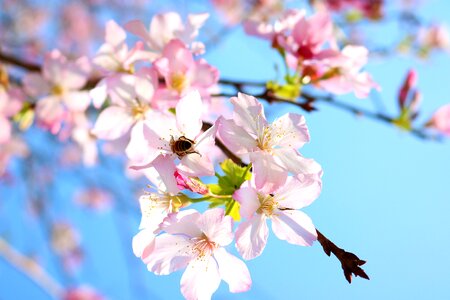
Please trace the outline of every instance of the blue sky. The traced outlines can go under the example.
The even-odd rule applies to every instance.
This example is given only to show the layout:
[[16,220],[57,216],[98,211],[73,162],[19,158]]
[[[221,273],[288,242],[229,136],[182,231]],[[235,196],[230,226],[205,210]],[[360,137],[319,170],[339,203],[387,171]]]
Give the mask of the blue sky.
[[[318,104],[319,112],[305,114],[312,141],[301,150],[303,154],[318,161],[324,170],[322,195],[306,211],[320,230],[339,246],[356,254],[368,262],[364,267],[371,281],[355,278],[351,285],[346,282],[337,259],[325,255],[318,243],[309,248],[294,246],[278,240],[271,234],[267,247],[260,257],[248,262],[253,281],[253,289],[247,293],[230,295],[224,282],[212,299],[450,299],[450,256],[447,251],[450,246],[450,189],[450,142],[425,142],[389,125],[352,115],[323,104]],[[146,267],[131,254],[131,236],[137,232],[138,219],[129,220],[117,204],[115,211],[94,217],[78,209],[66,211],[67,215],[86,233],[83,239],[89,253],[87,265],[77,277],[97,287],[112,299],[181,299],[179,288],[180,272],[167,276],[156,276],[146,271]],[[450,101],[450,86],[448,82],[450,66],[449,55],[438,54],[428,61],[421,61],[410,56],[395,57],[370,63],[367,69],[383,88],[379,95],[389,113],[397,113],[396,98],[398,89],[407,70],[413,66],[419,73],[419,89],[423,92],[422,122],[439,106]],[[235,30],[205,56],[209,63],[218,67],[224,78],[260,80],[273,78],[276,55],[264,41],[246,37],[241,30]],[[36,286],[0,259],[0,300],[17,299],[48,299]],[[450,8],[447,2],[435,0],[421,7],[420,15],[427,19],[450,21]],[[266,108],[271,119],[289,111],[305,113],[287,105],[274,105]],[[361,100],[350,96],[342,97],[342,101],[370,109],[374,106],[370,99]],[[9,206],[2,205],[2,219],[13,200],[21,197],[3,189],[3,194]],[[59,187],[61,194],[71,193],[78,181],[72,178]],[[118,195],[124,201],[133,201],[134,195]],[[20,241],[35,233],[22,231]],[[122,180],[120,173],[115,180]],[[228,250],[235,251],[231,245]]]

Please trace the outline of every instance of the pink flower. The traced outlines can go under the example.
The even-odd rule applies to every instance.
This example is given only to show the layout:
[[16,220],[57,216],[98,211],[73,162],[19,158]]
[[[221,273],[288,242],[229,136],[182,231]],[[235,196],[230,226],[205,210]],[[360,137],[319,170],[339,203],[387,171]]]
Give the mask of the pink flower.
[[[172,160],[179,159],[177,170],[187,176],[199,176],[214,175],[214,170],[213,165],[208,155],[208,150],[214,146],[214,142],[216,126],[214,126],[202,133],[202,101],[199,92],[195,91],[182,98],[177,104],[175,117],[171,114],[161,114],[157,121],[151,120],[143,123],[143,132],[133,130],[130,143],[127,148],[127,155],[134,162],[141,162],[133,168],[140,169],[151,166],[153,160],[160,155],[169,155]],[[143,134],[144,138],[140,138]]]
[[24,102],[25,96],[21,89],[17,88],[9,88],[7,89],[2,86],[0,81],[0,144],[6,143],[10,140],[11,136],[12,127],[9,118],[19,112],[22,107],[22,103]]
[[219,135],[227,147],[238,155],[248,154],[252,165],[257,188],[267,187],[272,189],[284,184],[289,173],[298,174],[316,174],[321,172],[321,167],[314,160],[305,158],[298,153],[296,149],[301,147],[311,139],[303,116],[290,113],[284,115],[270,124],[266,120],[263,107],[255,97],[239,93],[238,96],[230,99],[234,107],[234,113],[233,120],[219,119]]
[[129,74],[134,73],[134,64],[138,61],[144,60],[151,61],[157,57],[153,53],[143,50],[143,46],[142,42],[136,44],[133,49],[128,49],[126,42],[126,33],[117,23],[110,19],[106,25],[106,29],[105,38],[106,42],[101,46],[93,60],[94,64],[102,68],[109,73],[105,78],[98,83],[96,88],[92,89],[90,93],[96,108],[100,108],[112,88],[114,88],[117,82],[120,81],[123,74]]
[[143,128],[141,122],[147,119],[152,111],[151,107],[157,85],[157,76],[152,69],[142,68],[137,75],[123,75],[110,90],[111,98],[111,105],[102,111],[98,117],[92,132],[98,137],[102,139],[112,140],[120,138],[129,132],[131,128],[138,127]]
[[311,246],[313,242],[317,239],[317,234],[314,226],[310,218],[304,213],[298,210],[309,205],[319,196],[321,189],[321,180],[317,175],[309,176],[289,177],[284,185],[275,190],[267,190],[265,191],[257,189],[249,182],[244,183],[241,188],[234,193],[233,197],[241,204],[240,209],[240,214],[248,220],[241,223],[236,232],[236,245],[239,252],[244,259],[252,259],[260,255],[266,246],[268,235],[267,220],[272,219],[272,230],[278,238],[292,244],[304,246]]
[[434,129],[443,134],[447,136],[450,136],[450,104],[446,104],[438,109],[427,123],[426,126],[430,128]]
[[193,209],[170,215],[166,220],[163,228],[167,232],[156,237],[153,250],[142,257],[143,262],[147,265],[148,270],[158,275],[166,275],[186,267],[186,270],[181,279],[181,292],[186,299],[210,299],[219,286],[221,279],[228,283],[230,292],[234,293],[246,291],[251,287],[251,280],[249,272],[244,262],[227,252],[224,247],[230,244],[233,239],[233,222],[231,216],[224,216],[224,210],[219,208],[207,210],[203,215]]
[[141,38],[147,45],[150,49],[158,53],[161,53],[168,43],[173,39],[179,39],[185,44],[189,45],[194,53],[201,54],[204,50],[204,45],[201,43],[194,43],[195,38],[198,36],[199,30],[206,21],[209,16],[207,13],[201,14],[192,14],[188,15],[187,23],[184,25],[179,14],[175,12],[169,12],[162,14],[158,14],[154,16],[150,24],[149,30],[147,30],[142,22],[138,20],[134,20],[129,22],[125,25],[125,29]]
[[440,49],[446,51],[450,51],[450,39],[448,29],[447,27],[441,24],[433,24],[428,27],[424,27],[419,30],[418,35],[418,44],[426,50],[436,49]]
[[88,286],[78,286],[80,287],[72,288],[68,289],[65,293],[62,299],[65,300],[104,300],[105,298],[95,290],[92,288]]
[[217,83],[219,78],[219,74],[218,70],[210,65],[203,59],[195,61],[192,54],[186,46],[181,40],[176,39],[170,41],[163,50],[162,57],[158,59],[154,62],[154,66],[165,81],[166,87],[158,90],[158,98],[163,99],[169,99],[174,101],[167,103],[162,101],[158,102],[159,107],[163,108],[168,107],[173,107],[177,100],[194,90],[198,90],[203,98],[209,98],[210,91]]
[[305,10],[286,10],[284,14],[273,23],[261,22],[254,21],[252,20],[244,22],[244,29],[247,34],[270,40],[274,45],[278,45],[277,38],[288,34],[288,32],[292,30],[294,26],[300,19],[304,17],[306,13]]
[[32,96],[41,99],[37,102],[36,111],[37,119],[41,124],[50,129],[52,133],[58,132],[66,114],[69,112],[84,112],[90,103],[90,98],[88,92],[80,90],[86,84],[91,68],[87,57],[82,57],[74,62],[68,61],[58,50],[54,50],[45,56],[41,74],[31,73],[27,74],[24,78],[24,88],[27,93]]
[[365,72],[361,72],[361,70],[367,62],[368,56],[368,51],[365,47],[348,45],[343,48],[341,52],[333,50],[324,51],[313,60],[305,61],[305,64],[315,68],[317,73],[314,77],[318,78],[315,85],[331,93],[339,95],[354,92],[356,97],[365,99],[373,88],[379,89],[379,85],[372,79],[369,73]]
[[176,181],[173,175],[175,171],[175,166],[173,161],[163,156],[159,156],[153,163],[154,168],[146,169],[146,174],[154,186],[155,192],[142,195],[139,200],[142,216],[139,228],[140,232],[133,238],[132,245],[134,254],[139,257],[152,250],[154,245],[154,239],[159,230],[160,226],[169,213],[176,212],[185,204],[184,198],[179,192]]

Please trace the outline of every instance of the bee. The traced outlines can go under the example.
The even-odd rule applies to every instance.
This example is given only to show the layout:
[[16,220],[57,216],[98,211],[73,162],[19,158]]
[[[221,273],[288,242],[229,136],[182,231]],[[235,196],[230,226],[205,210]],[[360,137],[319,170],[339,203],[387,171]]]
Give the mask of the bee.
[[179,137],[176,141],[172,136],[170,141],[170,145],[172,152],[176,154],[180,159],[186,155],[189,154],[196,153],[200,155],[194,148],[195,143],[194,141],[183,136]]

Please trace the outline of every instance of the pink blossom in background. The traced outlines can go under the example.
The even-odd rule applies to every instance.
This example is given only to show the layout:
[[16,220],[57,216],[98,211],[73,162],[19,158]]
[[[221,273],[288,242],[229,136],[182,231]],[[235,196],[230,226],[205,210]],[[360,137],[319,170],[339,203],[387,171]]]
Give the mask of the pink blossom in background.
[[425,27],[420,28],[417,38],[419,45],[425,49],[438,49],[446,51],[450,51],[450,35],[448,29],[445,25],[441,24],[432,24],[431,26]]
[[25,96],[22,90],[18,88],[6,88],[2,86],[0,81],[0,145],[9,141],[11,137],[12,127],[9,118],[15,115],[22,107],[22,105],[25,100]]
[[233,197],[241,204],[240,209],[240,214],[247,220],[240,224],[236,232],[236,245],[239,252],[244,259],[252,259],[260,255],[263,251],[267,242],[268,234],[267,219],[272,220],[272,230],[279,239],[284,240],[292,244],[303,246],[311,246],[313,242],[317,239],[317,234],[314,226],[310,218],[304,213],[298,210],[311,204],[319,195],[321,191],[321,181],[319,176],[313,175],[301,175],[295,178],[290,176],[285,184],[274,190],[267,189],[263,190],[257,189],[252,183],[248,182],[244,183],[241,188],[234,193]]
[[233,239],[233,219],[229,216],[224,216],[224,210],[220,208],[214,208],[206,211],[202,214],[192,209],[169,215],[164,222],[162,229],[166,232],[156,237],[153,249],[142,256],[142,260],[147,266],[148,270],[158,275],[166,275],[186,267],[181,279],[181,291],[184,297],[189,300],[204,299],[210,299],[222,280],[228,283],[230,292],[235,293],[249,290],[252,283],[248,269],[244,262],[227,252],[224,247],[230,244]]
[[446,104],[438,109],[432,116],[430,120],[427,122],[426,126],[435,130],[446,136],[450,136],[450,104]]
[[154,95],[157,87],[157,77],[154,71],[148,68],[141,68],[136,75],[122,75],[110,90],[111,104],[100,113],[91,132],[99,138],[107,140],[112,140],[117,139],[129,133],[129,131],[135,127],[142,127],[140,123],[149,118],[149,114],[152,113],[152,107],[154,99]]
[[38,122],[53,133],[57,133],[60,129],[65,116],[71,112],[84,112],[90,103],[89,92],[80,90],[87,82],[91,67],[87,57],[82,57],[74,62],[70,61],[57,50],[54,50],[45,56],[41,74],[35,73],[27,73],[23,80],[24,88],[29,95],[38,99],[36,106],[36,116]]
[[92,187],[94,188],[87,188],[83,190],[77,192],[75,196],[75,203],[81,206],[83,206],[98,212],[103,212],[111,208],[113,201],[113,196],[110,192],[100,188]]
[[90,91],[94,106],[99,109],[107,97],[121,80],[123,75],[128,75],[134,73],[134,64],[139,61],[146,61],[150,62],[156,58],[156,56],[150,52],[144,51],[143,44],[139,42],[135,44],[134,48],[130,49],[126,43],[126,32],[115,21],[111,20],[106,24],[105,42],[100,48],[93,59],[93,64],[101,68],[104,74],[104,78],[100,80],[96,87]]
[[[218,70],[210,65],[203,59],[195,61],[192,54],[186,46],[181,40],[174,39],[167,44],[162,53],[162,57],[155,61],[154,65],[159,74],[164,78],[165,83],[165,87],[158,89],[157,96],[162,100],[157,102],[160,108],[174,107],[177,101],[182,97],[194,90],[198,90],[203,99],[209,99],[211,92],[210,90],[215,87],[219,78],[219,74]],[[165,102],[168,100],[173,100],[170,102]]]
[[230,98],[234,108],[233,119],[227,120],[223,118],[219,119],[219,126],[218,133],[225,145],[237,155],[248,154],[251,162],[257,188],[265,188],[274,189],[284,184],[289,173],[298,174],[317,174],[321,172],[321,166],[313,160],[304,158],[297,150],[310,140],[309,133],[303,116],[291,113],[286,114],[269,124],[265,118],[263,105],[255,97],[239,93],[237,97]]
[[67,289],[62,299],[65,300],[103,300],[107,299],[103,297],[99,292],[92,288],[88,286],[81,286],[77,287]]
[[206,13],[202,14],[189,14],[185,25],[177,12],[168,12],[166,13],[158,14],[153,17],[148,30],[142,22],[138,20],[134,20],[129,22],[125,25],[125,29],[141,38],[151,50],[157,53],[161,53],[169,42],[173,39],[177,39],[188,46],[194,54],[200,54],[204,52],[204,45],[199,42],[194,42],[199,33],[199,29],[203,26],[210,15]]
[[368,72],[361,72],[361,69],[367,64],[368,56],[368,51],[366,47],[347,45],[340,52],[331,50],[324,52],[316,58],[318,60],[312,60],[304,63],[315,68],[316,72],[315,77],[319,78],[315,84],[320,88],[337,95],[345,94],[353,92],[357,98],[366,98],[372,89],[379,89],[379,85],[374,81]]

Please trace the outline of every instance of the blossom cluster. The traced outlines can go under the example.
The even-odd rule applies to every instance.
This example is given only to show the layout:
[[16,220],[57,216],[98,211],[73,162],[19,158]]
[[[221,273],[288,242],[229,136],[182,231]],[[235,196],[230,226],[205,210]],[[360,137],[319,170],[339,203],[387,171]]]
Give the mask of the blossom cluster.
[[[81,148],[84,162],[89,165],[96,163],[99,145],[126,155],[130,174],[145,176],[151,181],[151,190],[139,198],[142,215],[139,231],[132,240],[133,253],[147,265],[148,270],[158,275],[165,275],[186,268],[181,280],[181,292],[186,299],[210,299],[223,279],[229,286],[230,292],[242,292],[250,289],[252,283],[250,273],[244,261],[260,256],[268,243],[268,220],[276,237],[293,245],[310,246],[317,238],[317,232],[310,218],[301,210],[319,197],[322,185],[322,167],[314,160],[303,156],[298,150],[311,140],[304,116],[290,112],[270,122],[266,118],[263,105],[253,96],[241,92],[227,100],[219,96],[219,71],[200,56],[206,52],[205,45],[197,40],[200,29],[208,19],[208,14],[191,14],[184,21],[176,12],[155,15],[148,27],[136,19],[122,26],[111,20],[106,25],[105,40],[91,60],[85,56],[72,60],[58,50],[47,52],[40,71],[27,73],[22,80],[23,89],[10,85],[6,70],[0,69],[0,146],[7,150],[0,152],[0,173],[11,153],[21,153],[13,141],[13,120],[22,130],[34,123],[62,139],[71,139]],[[305,10],[289,10],[272,24],[254,18],[245,23],[247,33],[266,39],[282,55],[287,67],[286,84],[268,83],[266,88],[276,96],[292,100],[300,96],[303,86],[310,85],[333,94],[353,93],[359,98],[367,97],[372,89],[379,87],[363,68],[367,63],[368,51],[365,47],[349,45],[341,48],[336,38],[335,29],[329,13],[322,11],[308,17]],[[420,95],[415,88],[416,77],[414,72],[410,72],[399,93],[399,106],[405,116],[397,122],[404,127],[416,118],[415,109]],[[79,256],[75,234],[66,230],[58,233],[60,238],[54,241],[55,248],[68,257]],[[426,125],[450,135],[449,106],[438,111]],[[109,204],[108,196],[94,190],[79,199],[80,203],[101,210]],[[202,213],[193,208],[197,202],[206,202],[210,207]],[[227,247],[233,243],[243,260],[228,252]],[[127,42],[127,30],[137,40],[132,46]],[[232,153],[234,161],[225,158],[222,152],[224,148]],[[64,243],[67,236],[72,236],[70,244]]]

